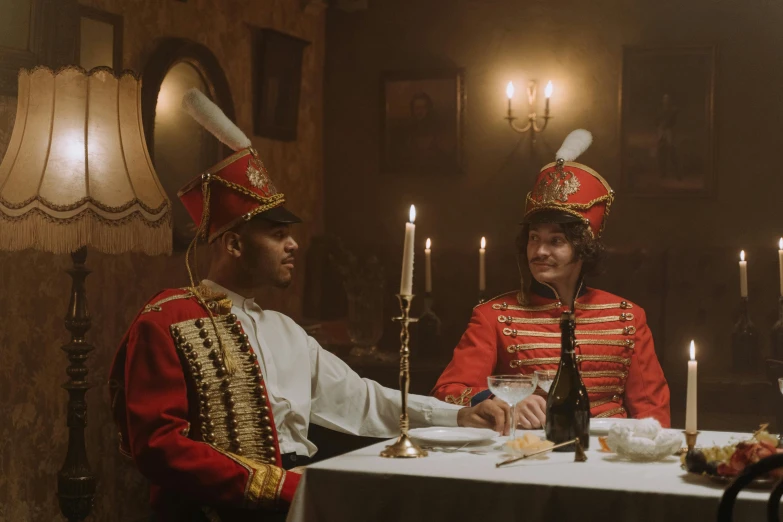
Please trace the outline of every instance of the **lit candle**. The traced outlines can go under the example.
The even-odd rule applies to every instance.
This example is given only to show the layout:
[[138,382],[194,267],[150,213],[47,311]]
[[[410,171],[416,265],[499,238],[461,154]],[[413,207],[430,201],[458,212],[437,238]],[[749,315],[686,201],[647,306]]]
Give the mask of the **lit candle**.
[[747,269],[747,262],[745,259],[745,253],[743,249],[740,254],[740,260],[739,264],[740,272],[740,287],[741,297],[745,298],[748,297]]
[[690,359],[688,362],[687,387],[686,417],[685,428],[686,433],[695,433],[697,430],[697,362],[695,359],[695,345],[693,340],[690,344]]
[[479,291],[482,292],[485,290],[486,286],[485,261],[485,256],[486,240],[484,236],[481,239],[479,254]]
[[508,100],[508,115],[511,116],[512,110],[512,100],[514,93],[514,88],[513,84],[510,80],[507,85],[506,92],[506,93]]
[[553,92],[553,86],[552,81],[549,81],[546,86],[545,89],[545,115],[548,116],[550,108],[549,110],[550,99]]
[[414,243],[415,227],[414,223],[416,214],[415,207],[411,204],[410,211],[410,221],[406,223],[405,234],[405,239],[403,253],[402,270],[400,294],[405,295],[412,295],[413,266],[414,262]]
[[432,290],[432,286],[431,259],[431,241],[428,237],[426,241],[425,252],[425,291],[428,295]]
[[780,295],[783,296],[783,238],[781,238],[778,245],[779,247],[779,261],[780,283]]

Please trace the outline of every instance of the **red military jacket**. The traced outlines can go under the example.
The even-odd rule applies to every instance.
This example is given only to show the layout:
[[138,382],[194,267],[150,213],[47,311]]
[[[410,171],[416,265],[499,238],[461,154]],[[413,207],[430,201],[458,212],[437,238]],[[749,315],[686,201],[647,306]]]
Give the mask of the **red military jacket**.
[[151,483],[151,505],[162,521],[189,520],[195,510],[224,521],[264,520],[259,510],[285,507],[293,497],[300,475],[282,469],[276,430],[258,361],[236,316],[230,313],[231,301],[203,287],[198,288],[213,314],[214,323],[190,289],[165,290],[153,298],[137,316],[121,343],[112,365],[110,385],[114,418],[120,433],[120,451],[130,457],[141,472]]
[[[575,300],[577,358],[583,380],[588,392],[592,417],[654,417],[665,427],[670,426],[670,400],[668,386],[655,352],[652,335],[647,325],[644,310],[631,302],[601,290],[585,288]],[[475,307],[468,327],[454,351],[453,358],[440,377],[433,391],[436,397],[455,404],[469,404],[478,393],[477,401],[487,397],[487,377],[494,374],[531,373],[536,370],[557,369],[561,350],[559,321],[562,312],[567,310],[547,286],[535,285],[528,304],[521,305],[516,291],[507,293]]]

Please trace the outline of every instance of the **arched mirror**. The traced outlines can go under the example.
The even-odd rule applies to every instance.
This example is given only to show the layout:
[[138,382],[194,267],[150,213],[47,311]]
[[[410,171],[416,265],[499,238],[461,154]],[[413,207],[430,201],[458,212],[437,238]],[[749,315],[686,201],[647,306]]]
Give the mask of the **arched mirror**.
[[156,171],[165,190],[172,202],[173,212],[174,247],[178,251],[185,250],[193,237],[195,228],[186,210],[177,197],[177,191],[192,179],[225,157],[229,152],[213,136],[181,109],[182,95],[192,87],[203,92],[220,106],[229,117],[233,120],[233,105],[225,76],[213,54],[203,45],[177,39],[162,41],[145,68],[143,80],[142,106],[146,137]]

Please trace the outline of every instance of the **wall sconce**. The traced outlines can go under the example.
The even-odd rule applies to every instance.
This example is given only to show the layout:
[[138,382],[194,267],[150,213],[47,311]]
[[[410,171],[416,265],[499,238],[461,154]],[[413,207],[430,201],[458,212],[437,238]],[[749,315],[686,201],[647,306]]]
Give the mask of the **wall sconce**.
[[512,82],[509,82],[506,89],[506,93],[508,100],[508,108],[506,120],[509,122],[509,126],[516,132],[521,134],[532,130],[533,140],[535,142],[535,134],[543,131],[546,127],[549,119],[551,118],[549,106],[550,98],[553,92],[553,85],[550,80],[545,87],[545,107],[543,119],[543,125],[539,126],[537,122],[537,116],[535,109],[537,98],[537,81],[531,80],[528,84],[527,92],[530,111],[527,118],[528,122],[523,128],[514,123],[517,118],[513,116],[512,107],[512,100],[515,90]]

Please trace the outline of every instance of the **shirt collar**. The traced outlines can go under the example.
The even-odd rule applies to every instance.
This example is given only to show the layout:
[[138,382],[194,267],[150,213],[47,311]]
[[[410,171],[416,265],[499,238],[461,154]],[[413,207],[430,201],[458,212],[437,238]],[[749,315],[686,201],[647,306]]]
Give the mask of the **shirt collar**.
[[208,279],[202,280],[202,284],[217,292],[224,293],[232,302],[233,306],[244,308],[249,307],[256,306],[254,298],[246,298]]

